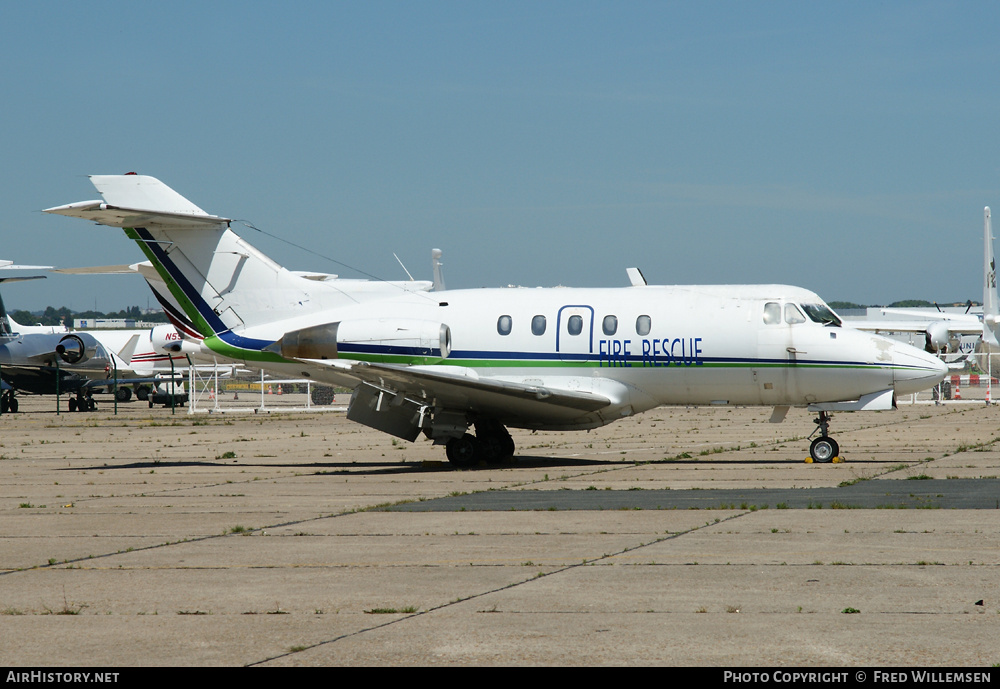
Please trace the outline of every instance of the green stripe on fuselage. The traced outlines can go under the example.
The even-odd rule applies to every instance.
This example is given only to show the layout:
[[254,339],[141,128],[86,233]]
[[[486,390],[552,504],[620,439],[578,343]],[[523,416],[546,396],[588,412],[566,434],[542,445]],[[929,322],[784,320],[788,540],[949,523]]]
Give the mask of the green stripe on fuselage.
[[[472,368],[554,368],[561,369],[584,368],[686,368],[805,368],[859,369],[864,370],[884,368],[905,368],[872,364],[800,363],[792,362],[703,362],[699,364],[679,364],[675,363],[656,365],[650,361],[639,361],[625,362],[605,359],[596,359],[584,361],[567,361],[547,359],[529,359],[449,358],[380,354],[353,353],[339,356],[341,360],[374,363],[393,364],[406,366],[439,364]],[[153,265],[173,296],[204,338],[204,344],[212,351],[227,358],[248,361],[272,363],[294,363],[274,352],[238,347],[225,342],[216,334],[207,321],[158,259],[145,240],[132,228],[124,228],[126,235],[138,244],[146,257]]]
[[173,296],[202,336],[206,338],[213,336],[214,332],[205,319],[158,259],[146,242],[133,228],[124,228],[126,235],[136,242],[146,257],[153,265]]

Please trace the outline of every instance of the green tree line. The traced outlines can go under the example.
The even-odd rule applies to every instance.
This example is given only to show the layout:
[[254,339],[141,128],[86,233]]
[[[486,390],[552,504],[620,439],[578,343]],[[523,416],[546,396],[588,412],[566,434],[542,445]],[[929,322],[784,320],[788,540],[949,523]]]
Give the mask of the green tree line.
[[[887,304],[881,304],[863,305],[845,301],[831,301],[827,304],[835,310],[852,309],[881,308],[931,308],[935,307],[935,303],[930,301],[922,300],[902,300]],[[961,302],[940,302],[936,305],[943,307],[958,306],[965,306],[968,304]],[[975,306],[982,306],[979,302],[971,302]]]
[[81,318],[92,319],[131,319],[139,321],[162,323],[169,322],[165,314],[161,311],[146,314],[142,314],[139,306],[133,306],[117,312],[106,313],[92,310],[75,312],[64,306],[59,308],[50,306],[40,313],[34,313],[24,310],[16,310],[9,312],[11,317],[20,324],[27,325],[41,324],[46,325],[58,325],[62,322],[71,327],[75,319]]

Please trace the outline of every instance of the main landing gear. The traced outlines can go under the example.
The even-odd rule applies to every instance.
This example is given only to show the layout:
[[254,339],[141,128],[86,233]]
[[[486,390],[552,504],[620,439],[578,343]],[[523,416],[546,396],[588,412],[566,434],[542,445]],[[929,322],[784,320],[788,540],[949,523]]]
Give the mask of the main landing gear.
[[15,413],[18,411],[18,401],[12,389],[8,391],[4,391],[0,397],[0,409],[4,413],[12,412]]
[[95,411],[97,407],[96,402],[90,394],[85,394],[82,390],[77,393],[76,397],[70,397],[68,404],[69,412],[84,411]]
[[509,433],[503,425],[495,421],[485,421],[475,423],[476,435],[467,433],[460,437],[450,439],[446,445],[446,454],[450,462],[457,467],[471,466],[483,462],[490,464],[498,464],[511,458],[514,454],[515,444]]
[[831,417],[831,413],[824,411],[820,411],[818,416],[814,421],[817,425],[817,430],[822,434],[813,440],[810,446],[810,456],[815,463],[829,463],[839,456],[839,444],[829,436],[829,424]]

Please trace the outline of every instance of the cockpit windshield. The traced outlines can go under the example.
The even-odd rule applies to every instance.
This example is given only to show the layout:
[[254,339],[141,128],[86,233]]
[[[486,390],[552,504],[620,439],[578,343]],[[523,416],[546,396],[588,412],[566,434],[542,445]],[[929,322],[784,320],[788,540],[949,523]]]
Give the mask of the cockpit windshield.
[[829,307],[821,303],[819,304],[802,304],[801,306],[811,320],[817,323],[839,327],[842,326],[842,321]]

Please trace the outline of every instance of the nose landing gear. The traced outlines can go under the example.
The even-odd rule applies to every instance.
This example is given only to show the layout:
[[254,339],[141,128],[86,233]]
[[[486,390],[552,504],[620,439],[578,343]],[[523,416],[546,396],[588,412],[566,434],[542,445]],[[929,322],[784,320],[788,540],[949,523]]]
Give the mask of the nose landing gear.
[[824,411],[820,411],[818,416],[814,421],[817,425],[817,429],[822,434],[811,442],[810,449],[810,456],[813,462],[820,463],[829,463],[835,460],[839,455],[839,444],[829,436],[829,424],[831,417],[831,413]]

